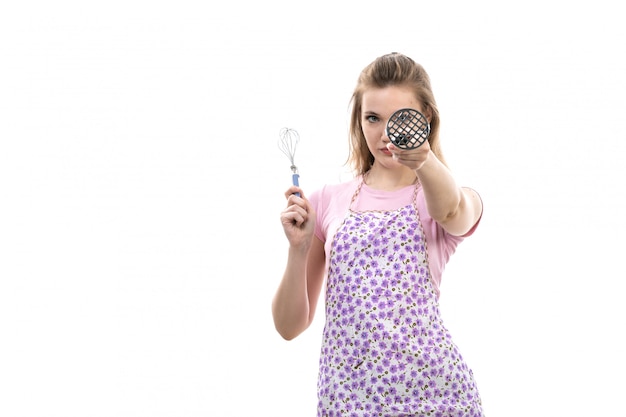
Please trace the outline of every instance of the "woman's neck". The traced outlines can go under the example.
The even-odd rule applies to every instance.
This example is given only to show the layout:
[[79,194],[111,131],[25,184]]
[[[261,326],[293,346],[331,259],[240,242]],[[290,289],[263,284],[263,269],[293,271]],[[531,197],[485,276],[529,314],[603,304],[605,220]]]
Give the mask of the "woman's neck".
[[370,188],[387,191],[393,191],[418,183],[418,178],[414,171],[402,168],[393,170],[387,169],[374,165],[369,171],[364,174],[364,181]]

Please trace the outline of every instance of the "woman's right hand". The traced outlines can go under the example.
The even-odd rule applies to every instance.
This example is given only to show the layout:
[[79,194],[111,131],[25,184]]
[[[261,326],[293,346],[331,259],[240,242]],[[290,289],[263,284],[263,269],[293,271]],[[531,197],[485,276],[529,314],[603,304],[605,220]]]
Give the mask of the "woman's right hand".
[[[308,249],[311,243],[315,226],[315,213],[300,187],[296,186],[292,186],[284,193],[287,200],[287,207],[281,213],[280,218],[286,236],[291,246],[296,247],[302,247]],[[300,198],[295,194],[299,192]]]

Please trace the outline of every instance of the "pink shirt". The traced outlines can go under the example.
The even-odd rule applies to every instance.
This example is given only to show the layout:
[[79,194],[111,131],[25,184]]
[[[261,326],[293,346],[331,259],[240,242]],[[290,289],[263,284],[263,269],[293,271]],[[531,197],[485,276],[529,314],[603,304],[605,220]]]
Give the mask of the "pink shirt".
[[[309,199],[317,215],[316,220],[315,235],[324,243],[326,258],[326,271],[328,266],[332,241],[336,231],[342,223],[348,213],[351,201],[361,179],[358,177],[343,183],[326,185],[312,193]],[[427,245],[430,271],[433,285],[438,297],[442,274],[446,264],[460,242],[472,234],[478,223],[464,236],[460,237],[449,234],[437,223],[432,219],[428,213],[424,196],[421,187],[417,194],[417,206]],[[351,209],[355,211],[380,210],[395,210],[404,206],[411,204],[414,193],[414,186],[409,186],[392,192],[373,189],[364,183]]]

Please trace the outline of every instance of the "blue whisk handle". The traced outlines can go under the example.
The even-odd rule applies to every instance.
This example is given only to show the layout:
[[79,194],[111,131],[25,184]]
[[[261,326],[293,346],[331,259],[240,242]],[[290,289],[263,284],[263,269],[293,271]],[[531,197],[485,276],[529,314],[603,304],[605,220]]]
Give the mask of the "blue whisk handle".
[[[292,181],[293,185],[298,186],[299,186],[299,174],[295,173],[293,174],[292,175]],[[294,193],[299,197],[300,197],[300,193]]]

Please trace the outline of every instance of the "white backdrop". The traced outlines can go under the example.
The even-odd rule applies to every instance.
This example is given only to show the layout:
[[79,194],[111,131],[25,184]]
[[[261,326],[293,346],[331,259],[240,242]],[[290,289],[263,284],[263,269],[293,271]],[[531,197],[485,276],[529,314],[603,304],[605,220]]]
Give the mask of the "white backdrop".
[[298,130],[302,139],[295,157],[305,190],[346,178],[348,102],[359,71],[375,57],[395,50],[410,55],[428,69],[441,113],[443,150],[459,182],[477,188],[485,202],[484,218],[476,234],[461,245],[444,273],[441,303],[445,321],[477,378],[487,416],[626,415],[622,400],[626,368],[621,341],[626,313],[622,303],[624,211],[626,80],[625,31],[618,7],[599,0],[589,7],[547,2],[332,2],[134,2],[12,2],[0,10],[0,342],[0,416],[94,417],[315,416],[317,359],[324,312],[321,308],[311,329],[292,342],[283,341],[274,330],[269,307],[286,259],[286,244],[278,218],[290,180],[289,162],[277,147],[278,131],[285,126]]

